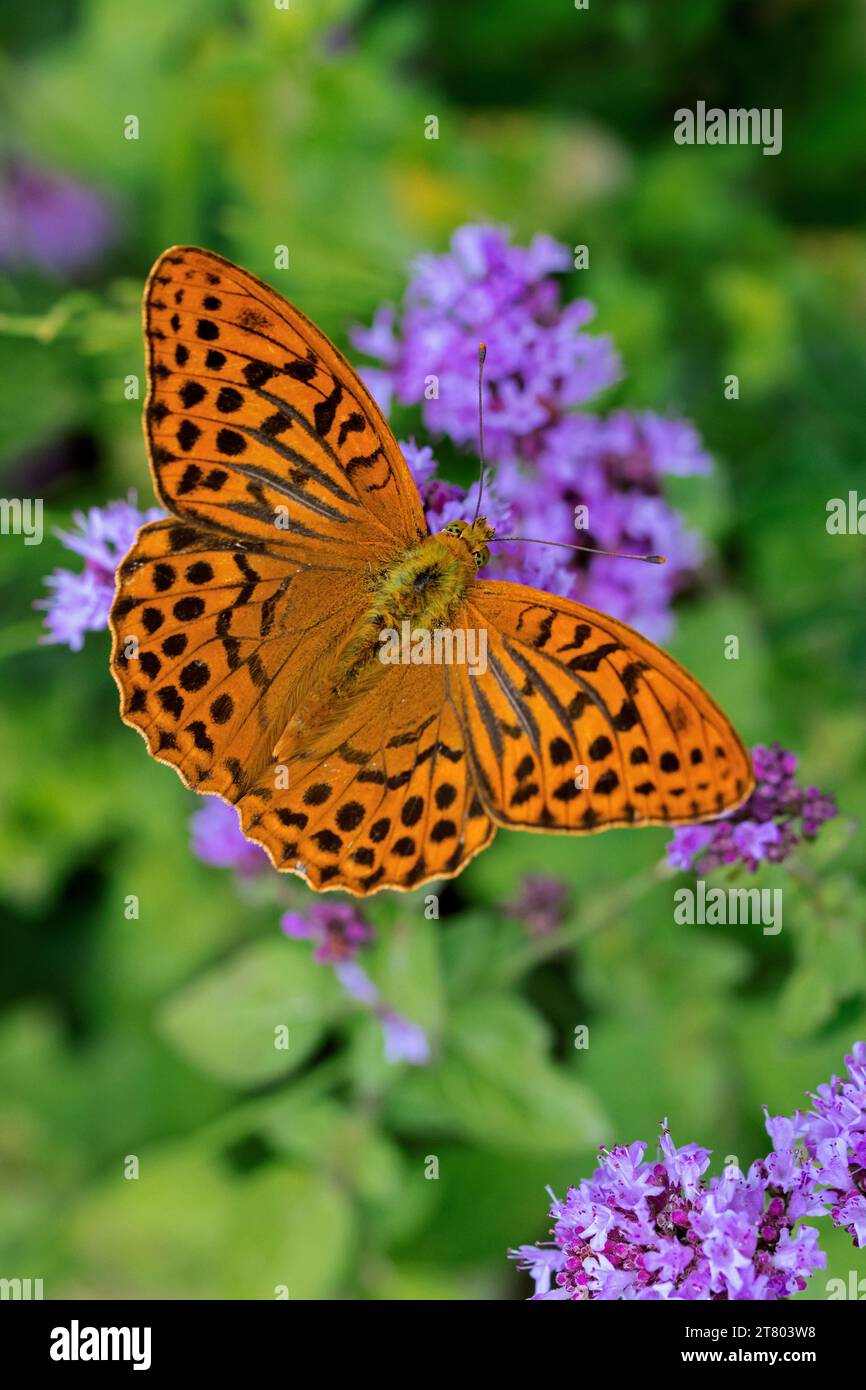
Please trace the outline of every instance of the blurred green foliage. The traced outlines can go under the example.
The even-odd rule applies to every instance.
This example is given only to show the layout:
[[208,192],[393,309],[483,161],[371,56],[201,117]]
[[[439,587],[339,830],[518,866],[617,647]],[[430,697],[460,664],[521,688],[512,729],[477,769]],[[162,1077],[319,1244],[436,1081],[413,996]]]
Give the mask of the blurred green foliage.
[[[672,921],[672,884],[656,871],[666,836],[652,829],[578,842],[504,833],[441,898],[441,920],[425,920],[422,894],[372,905],[379,938],[369,968],[384,996],[431,1034],[435,1057],[429,1069],[387,1066],[377,1024],[348,1002],[305,944],[278,937],[274,898],[197,863],[186,844],[192,798],[119,722],[102,633],[79,655],[40,646],[31,602],[62,550],[1,538],[0,794],[6,812],[0,842],[4,944],[0,1041],[0,1273],[45,1278],[48,1296],[183,1297],[353,1297],[407,1299],[523,1296],[527,1288],[504,1262],[505,1246],[545,1236],[545,1193],[589,1173],[598,1140],[652,1139],[665,1115],[678,1142],[695,1139],[746,1164],[767,1149],[759,1105],[791,1111],[866,1031],[862,820],[866,807],[864,539],[826,534],[825,504],[863,479],[866,246],[862,233],[866,99],[862,7],[809,0],[622,0],[577,12],[566,4],[292,1],[289,10],[238,0],[119,5],[110,0],[57,1],[5,15],[0,90],[12,152],[95,184],[113,200],[119,236],[83,284],[25,272],[0,285],[0,461],[5,495],[44,495],[52,525],[78,506],[149,488],[137,404],[123,398],[124,377],[143,370],[137,298],[150,262],[169,243],[207,244],[273,281],[273,246],[288,244],[292,261],[277,284],[343,345],[349,326],[401,291],[408,259],[475,217],[507,222],[521,239],[540,229],[591,248],[591,265],[570,288],[591,297],[624,356],[629,378],[612,399],[692,416],[719,463],[716,475],[682,489],[682,508],[716,548],[703,588],[682,601],[675,651],[719,698],[748,741],[781,740],[800,754],[805,778],[836,794],[844,814],[791,873],[762,872],[759,886],[785,886],[785,930],[776,938],[749,927],[678,927]],[[784,152],[673,146],[672,111],[696,101],[784,108]],[[561,873],[573,888],[572,916],[554,940],[532,940],[501,912],[525,871]],[[825,1232],[830,1278],[858,1265],[847,1237]],[[273,1019],[292,1027],[289,1053],[272,1049]],[[725,634],[740,635],[740,661],[723,660]],[[740,400],[723,399],[727,373],[740,375]],[[127,114],[140,117],[140,140],[122,138]],[[141,897],[140,921],[123,917],[129,893]],[[427,114],[440,117],[439,141],[423,139]],[[139,1157],[140,1180],[123,1180],[126,1156]],[[590,1026],[589,1050],[574,1049],[577,1025]],[[279,887],[297,908],[305,890]]]

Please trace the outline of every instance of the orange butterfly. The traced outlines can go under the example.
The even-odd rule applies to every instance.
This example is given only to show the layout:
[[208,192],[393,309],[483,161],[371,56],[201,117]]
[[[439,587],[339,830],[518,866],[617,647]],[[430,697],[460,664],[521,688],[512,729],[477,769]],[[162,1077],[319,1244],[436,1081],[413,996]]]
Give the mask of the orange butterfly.
[[143,303],[149,379],[145,426],[155,491],[171,516],[143,527],[120,569],[112,615],[112,669],[121,693],[121,717],[142,733],[154,758],[172,764],[186,785],[236,804],[245,834],[265,847],[276,868],[300,874],[312,888],[363,895],[387,888],[407,891],[431,879],[453,876],[491,841],[498,826],[580,834],[624,824],[685,824],[705,820],[740,804],[754,785],[748,755],[726,717],[700,685],[670,657],[621,622],[566,599],[516,584],[478,579],[493,532],[482,517],[430,535],[415,485],[389,427],[356,373],[317,327],[262,281],[214,253],[181,246],[163,253],[149,277]]

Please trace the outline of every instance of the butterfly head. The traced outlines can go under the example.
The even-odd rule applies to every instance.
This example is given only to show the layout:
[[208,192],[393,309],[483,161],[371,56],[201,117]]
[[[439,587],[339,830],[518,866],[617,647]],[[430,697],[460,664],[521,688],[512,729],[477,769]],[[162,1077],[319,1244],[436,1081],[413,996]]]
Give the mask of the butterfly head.
[[487,543],[495,534],[494,529],[484,516],[479,516],[471,523],[459,519],[446,525],[443,534],[460,539],[467,547],[472,557],[475,568],[479,569],[489,561],[490,555]]

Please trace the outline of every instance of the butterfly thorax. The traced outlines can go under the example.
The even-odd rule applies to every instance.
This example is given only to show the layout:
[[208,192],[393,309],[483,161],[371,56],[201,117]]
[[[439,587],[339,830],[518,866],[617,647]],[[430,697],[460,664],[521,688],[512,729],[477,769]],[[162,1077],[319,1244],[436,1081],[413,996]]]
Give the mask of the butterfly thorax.
[[471,544],[483,533],[473,531],[470,539],[450,528],[422,540],[401,551],[378,573],[371,576],[369,600],[366,610],[343,654],[343,684],[350,686],[358,679],[363,669],[373,663],[381,669],[380,655],[382,634],[408,621],[414,629],[434,630],[453,625],[480,566]]
[[451,523],[444,530],[419,542],[397,556],[373,582],[374,595],[369,617],[373,620],[410,619],[420,627],[434,628],[450,622],[462,604],[478,569],[490,557],[484,542],[494,534],[482,517],[473,527],[462,521]]
[[468,592],[481,565],[490,557],[485,543],[494,533],[482,516],[475,523],[457,522],[397,552],[379,571],[370,575],[366,608],[341,650],[333,654],[329,670],[323,677],[315,695],[297,707],[275,750],[279,757],[310,756],[311,750],[327,746],[329,731],[357,701],[369,695],[390,669],[383,659],[383,641],[388,634],[401,631],[406,622],[412,631],[425,630],[430,632],[455,626]]

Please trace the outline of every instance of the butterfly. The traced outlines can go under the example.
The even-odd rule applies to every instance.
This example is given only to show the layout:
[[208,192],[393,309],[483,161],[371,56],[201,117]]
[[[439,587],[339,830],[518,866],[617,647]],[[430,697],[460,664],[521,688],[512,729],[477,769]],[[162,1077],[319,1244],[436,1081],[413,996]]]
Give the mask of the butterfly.
[[565,598],[480,576],[494,532],[482,516],[430,534],[414,482],[389,426],[357,374],[319,328],[265,283],[212,251],[176,246],[159,257],[145,286],[144,319],[149,387],[143,421],[154,487],[169,517],[144,525],[119,570],[111,616],[113,669],[125,722],[140,730],[154,758],[172,765],[188,787],[235,804],[244,834],[264,847],[276,868],[301,875],[311,888],[363,895],[453,876],[490,843],[499,827],[580,834],[626,825],[682,825],[706,820],[738,806],[754,786],[748,755],[729,721],[700,684],[666,653],[620,621]]

